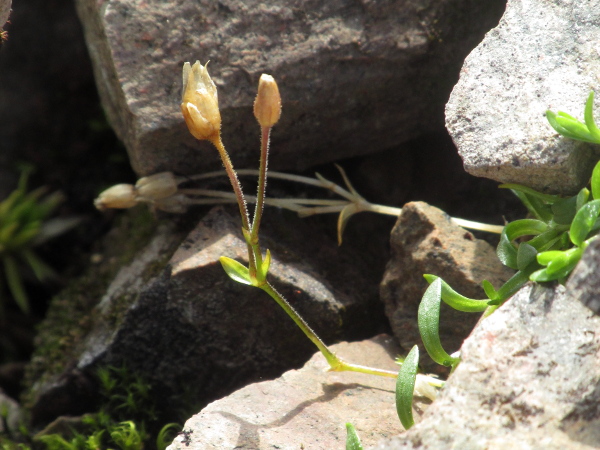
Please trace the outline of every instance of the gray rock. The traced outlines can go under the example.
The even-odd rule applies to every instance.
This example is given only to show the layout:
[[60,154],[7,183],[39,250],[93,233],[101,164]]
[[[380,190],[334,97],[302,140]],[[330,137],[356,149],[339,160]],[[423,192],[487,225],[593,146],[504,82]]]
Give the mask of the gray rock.
[[0,28],[8,21],[10,14],[12,0],[0,0]]
[[[96,366],[110,365],[118,367],[124,364],[133,372],[150,380],[165,414],[187,403],[195,408],[261,377],[273,377],[306,361],[315,350],[313,345],[270,297],[259,289],[236,283],[226,276],[218,259],[222,255],[245,261],[246,246],[241,236],[239,218],[217,207],[204,217],[184,241],[171,225],[162,227],[131,263],[121,269],[91,313],[89,330],[75,351],[62,363],[63,369],[49,380],[36,382],[33,412],[34,422],[42,424],[65,412],[64,404],[74,408],[78,398],[85,398],[83,387]],[[375,286],[377,278],[352,250],[339,251],[334,239],[324,238],[304,221],[288,214],[279,215],[273,209],[261,228],[263,250],[270,249],[273,257],[270,273],[270,280],[326,342],[372,335],[385,319],[379,305]],[[181,396],[180,402],[173,400],[173,395]]]
[[597,26],[600,19],[600,10],[595,2],[578,3],[576,8],[571,2],[548,3],[542,0],[525,1],[509,0],[504,14],[498,26],[488,33],[483,41],[467,58],[461,71],[460,80],[454,89],[446,106],[446,125],[464,162],[465,169],[473,175],[486,177],[505,183],[519,183],[544,191],[558,193],[572,193],[585,184],[598,157],[591,145],[561,137],[550,127],[545,116],[545,110],[564,111],[583,120],[584,105],[592,85],[596,85],[600,66],[599,50],[596,44],[600,38],[600,31]]
[[600,267],[600,240],[596,239],[587,247],[580,261],[571,274],[567,283],[567,287],[571,295],[579,300],[597,314],[600,314],[600,279],[598,276],[598,267]]
[[596,316],[561,286],[550,287],[527,285],[492,315],[481,322],[461,348],[462,361],[447,382],[436,401],[431,405],[420,422],[403,435],[381,443],[375,448],[388,450],[403,449],[445,449],[449,448],[474,449],[504,448],[527,449],[590,449],[600,447],[600,369],[597,358],[600,353],[600,317]]
[[[474,237],[470,232],[452,223],[444,212],[423,202],[412,202],[405,205],[392,231],[390,241],[392,254],[380,286],[380,294],[393,331],[406,355],[415,343],[421,346],[421,362],[427,370],[439,372],[445,369],[433,362],[423,349],[417,323],[417,315],[419,304],[428,285],[422,274],[432,274],[440,277],[458,292],[471,298],[486,298],[480,284],[485,278],[498,288],[514,273],[500,263],[491,245]],[[449,354],[458,350],[475,325],[481,315],[459,312],[442,303],[440,326],[441,340]]]
[[[177,450],[231,449],[235,448],[262,449],[285,448],[320,450],[343,449],[346,438],[345,422],[351,422],[355,427],[363,445],[374,445],[380,438],[398,433],[402,428],[397,415],[394,403],[395,380],[352,372],[326,372],[327,364],[318,352],[300,369],[287,372],[277,379],[249,385],[232,394],[209,405],[185,423],[182,434],[176,437],[168,449]],[[349,361],[397,371],[398,367],[394,362],[398,349],[390,336],[380,335],[375,338],[360,342],[349,343],[345,342],[332,346],[332,350]],[[429,402],[419,398],[415,404],[415,417],[420,417],[422,409]]]
[[189,2],[185,0],[155,2],[77,0],[77,8],[83,24],[103,104],[112,125],[127,147],[133,168],[140,176],[167,170],[187,174],[221,166],[216,153],[207,143],[198,144],[186,130],[179,108],[182,63],[186,61],[210,61],[210,72],[219,90],[224,139],[238,167],[255,166],[258,155],[259,131],[251,112],[258,79],[263,72],[272,74],[279,82],[283,103],[283,115],[273,134],[271,167],[282,169],[300,169],[341,158],[383,150],[413,138],[442,124],[441,111],[465,55],[498,20],[505,1],[495,0],[485,3],[469,0],[422,0],[406,2],[343,1],[288,3],[239,0]]

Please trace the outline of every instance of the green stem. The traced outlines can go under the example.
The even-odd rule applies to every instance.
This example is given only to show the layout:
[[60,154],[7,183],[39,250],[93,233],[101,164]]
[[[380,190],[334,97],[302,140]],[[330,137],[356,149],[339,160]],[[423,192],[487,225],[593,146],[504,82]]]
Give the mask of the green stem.
[[330,371],[352,371],[381,376],[389,377],[393,378],[397,377],[397,372],[380,369],[349,363],[345,361],[330,350],[300,315],[295,310],[292,305],[267,282],[260,286],[260,288],[271,296],[305,334],[317,347],[324,356],[330,367]]

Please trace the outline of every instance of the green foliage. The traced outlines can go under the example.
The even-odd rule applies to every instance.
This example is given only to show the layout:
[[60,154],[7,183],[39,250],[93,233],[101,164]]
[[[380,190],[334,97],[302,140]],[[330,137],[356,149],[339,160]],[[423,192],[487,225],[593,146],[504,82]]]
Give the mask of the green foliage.
[[[103,398],[102,405],[99,412],[83,416],[82,421],[85,426],[85,432],[80,432],[73,430],[72,435],[67,437],[57,434],[40,436],[35,439],[46,445],[47,450],[96,450],[112,448],[123,450],[140,450],[144,448],[150,448],[151,438],[150,434],[147,430],[157,423],[156,405],[152,393],[151,386],[141,377],[123,366],[102,368],[97,371],[100,388]],[[157,450],[164,450],[171,442],[175,433],[181,426],[174,423],[169,423],[161,428],[155,440]]]
[[[532,218],[517,220],[509,223],[503,228],[497,250],[497,256],[503,264],[515,270],[516,274],[497,290],[485,279],[482,284],[487,299],[471,299],[459,294],[440,278],[434,275],[423,275],[430,285],[424,294],[418,310],[418,326],[424,346],[431,358],[439,364],[456,368],[460,361],[459,357],[450,356],[442,346],[439,334],[440,306],[442,301],[457,310],[465,312],[484,312],[489,315],[522,287],[528,281],[542,282],[557,281],[563,284],[580,259],[585,249],[598,235],[600,228],[600,161],[593,169],[589,189],[584,187],[577,195],[566,198],[538,192],[528,187],[515,184],[504,184],[499,187],[511,189],[527,208]],[[593,103],[594,95],[592,91],[586,102],[584,123],[563,112],[547,112],[548,121],[555,130],[567,137],[591,143],[600,143],[600,132],[593,118]],[[411,355],[409,354],[401,370],[404,374],[399,375],[396,393],[398,414],[405,428],[412,426],[412,395],[407,394],[411,379],[415,382],[417,361],[410,360],[411,366],[406,367]]]
[[398,374],[396,385],[396,409],[400,420],[405,429],[409,429],[414,425],[414,421],[412,411],[412,404],[417,372],[418,372],[419,352],[418,346],[414,345],[405,359]]
[[[48,220],[63,200],[62,194],[56,192],[45,196],[45,191],[42,187],[27,193],[27,183],[30,170],[26,169],[22,172],[18,187],[9,196],[0,203],[0,260],[8,289],[19,308],[27,315],[30,311],[30,303],[24,287],[22,274],[23,270],[30,270],[40,283],[57,277],[54,270],[38,257],[33,250],[35,246],[67,231],[80,222],[78,218]],[[0,290],[0,318],[6,301]]]
[[363,450],[363,447],[354,427],[351,423],[346,423],[347,436],[346,443],[346,450]]

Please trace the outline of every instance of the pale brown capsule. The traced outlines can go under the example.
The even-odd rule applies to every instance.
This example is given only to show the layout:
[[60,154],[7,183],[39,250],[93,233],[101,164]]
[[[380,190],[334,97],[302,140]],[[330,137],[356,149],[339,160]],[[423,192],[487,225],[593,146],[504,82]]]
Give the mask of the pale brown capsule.
[[263,127],[271,127],[277,123],[281,115],[281,100],[277,84],[272,75],[262,74],[259,81],[258,92],[254,104],[254,114],[259,123]]

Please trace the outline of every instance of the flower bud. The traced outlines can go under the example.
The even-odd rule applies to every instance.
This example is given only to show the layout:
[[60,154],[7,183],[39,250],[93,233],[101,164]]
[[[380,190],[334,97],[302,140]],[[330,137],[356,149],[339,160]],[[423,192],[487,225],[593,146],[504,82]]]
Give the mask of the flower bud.
[[165,212],[181,214],[187,212],[189,204],[187,197],[183,194],[177,194],[168,197],[156,200],[153,204],[154,208]]
[[176,193],[178,189],[177,182],[173,173],[171,172],[162,172],[146,177],[140,178],[137,182],[135,186],[137,194],[138,200],[148,201],[152,201],[168,197]]
[[95,207],[101,211],[110,208],[116,208],[123,209],[130,208],[136,205],[137,203],[134,186],[129,184],[118,184],[102,192],[94,202]]
[[263,127],[271,127],[277,123],[281,115],[281,100],[277,84],[273,77],[266,74],[262,74],[259,81],[258,93],[254,103],[254,114],[259,123]]
[[218,97],[216,87],[209,75],[205,65],[204,67],[197,60],[192,67],[188,61],[183,65],[183,84],[181,110],[190,133],[196,138],[200,140],[212,140],[219,136],[220,132],[221,120],[218,104]]

